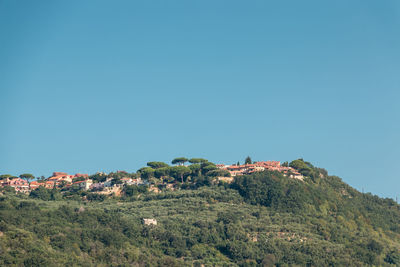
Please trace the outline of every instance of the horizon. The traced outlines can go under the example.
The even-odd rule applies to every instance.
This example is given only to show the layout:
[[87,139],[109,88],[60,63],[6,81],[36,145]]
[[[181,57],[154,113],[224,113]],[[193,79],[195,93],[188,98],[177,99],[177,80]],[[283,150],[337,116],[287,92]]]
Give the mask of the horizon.
[[80,1],[0,2],[0,73],[4,74],[0,82],[1,127],[0,136],[0,174],[18,175],[25,173],[48,177],[53,171],[93,174],[98,171],[136,171],[150,161],[163,161],[169,164],[177,156],[205,158],[215,163],[242,163],[247,155],[254,160],[291,161],[300,158],[326,170],[358,190],[394,199],[399,196],[400,180],[394,168],[400,165],[398,153],[400,146],[400,107],[398,103],[400,96],[400,2],[393,0],[383,2],[339,0],[334,3],[321,3],[317,1],[274,3],[233,1],[189,3],[183,1],[163,2],[134,2]]

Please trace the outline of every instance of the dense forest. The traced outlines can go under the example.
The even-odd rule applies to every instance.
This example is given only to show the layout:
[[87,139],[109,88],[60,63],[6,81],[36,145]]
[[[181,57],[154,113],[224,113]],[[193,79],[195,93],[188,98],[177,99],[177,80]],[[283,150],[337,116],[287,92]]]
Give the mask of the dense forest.
[[[400,266],[400,206],[395,201],[359,192],[345,183],[338,177],[329,175],[326,171],[302,160],[296,160],[287,164],[304,174],[305,180],[292,179],[278,171],[266,171],[245,175],[235,176],[232,183],[214,182],[211,178],[221,174],[213,166],[206,171],[207,164],[192,166],[193,177],[180,173],[178,167],[173,170],[179,173],[173,175],[180,187],[176,190],[163,190],[158,193],[149,191],[147,186],[125,186],[121,196],[106,196],[78,190],[47,189],[40,187],[29,194],[17,194],[5,186],[0,193],[0,266],[25,266]],[[163,170],[164,166],[142,168],[136,175],[154,179],[168,179]],[[157,224],[146,225],[143,219],[155,219]],[[100,173],[90,177],[95,180],[106,179]]]

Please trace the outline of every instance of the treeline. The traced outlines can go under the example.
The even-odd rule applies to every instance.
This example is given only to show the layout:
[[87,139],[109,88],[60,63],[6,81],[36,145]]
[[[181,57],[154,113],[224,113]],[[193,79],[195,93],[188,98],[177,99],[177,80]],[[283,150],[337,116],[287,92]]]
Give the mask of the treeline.
[[[112,184],[122,184],[121,178],[141,178],[147,181],[151,184],[169,183],[178,182],[181,186],[185,183],[190,183],[192,189],[194,184],[198,186],[209,185],[217,177],[230,177],[230,173],[226,170],[218,169],[214,163],[202,158],[193,158],[189,159],[184,157],[178,157],[171,161],[172,166],[164,162],[154,161],[148,162],[146,167],[141,168],[135,172],[131,173],[124,171],[120,171],[108,173],[97,173],[89,176],[88,178],[95,182],[99,183],[104,182],[108,179],[112,179]],[[7,179],[20,178],[24,179],[28,181],[36,178],[38,182],[45,182],[46,178],[44,176],[38,177],[28,173],[17,176],[6,174],[0,175],[0,182]],[[86,177],[76,177],[71,181],[76,182],[86,180]],[[183,165],[187,162],[191,163],[188,165]],[[77,189],[77,187],[72,187],[72,189]],[[8,190],[12,190],[12,188],[8,188]],[[64,183],[61,187],[65,185]]]
[[[195,158],[189,159],[184,157],[180,157],[172,160],[171,164],[177,164],[177,166],[170,166],[163,162],[148,162],[146,167],[144,167],[138,170],[138,174],[143,178],[151,181],[155,183],[158,181],[166,182],[170,182],[177,181],[182,183],[190,181],[192,183],[199,183],[200,181],[200,186],[205,183],[204,179],[210,182],[207,178],[219,176],[225,176],[229,177],[230,173],[225,170],[217,169],[215,164],[205,159],[201,158]],[[185,161],[191,163],[188,167],[184,165]]]

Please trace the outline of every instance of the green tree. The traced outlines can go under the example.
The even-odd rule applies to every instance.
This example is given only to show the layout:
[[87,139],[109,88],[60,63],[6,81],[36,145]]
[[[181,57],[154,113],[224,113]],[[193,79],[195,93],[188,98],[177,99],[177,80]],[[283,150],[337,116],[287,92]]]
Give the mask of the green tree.
[[400,251],[392,250],[386,256],[384,260],[386,262],[390,264],[397,265],[395,266],[400,265]]
[[193,164],[189,166],[189,167],[191,171],[193,176],[199,176],[201,171],[201,165],[199,164]]
[[293,161],[288,165],[291,167],[299,171],[303,176],[307,176],[310,177],[315,183],[318,179],[319,181],[319,174],[314,168],[312,164],[308,162],[306,162],[302,159],[298,159]]
[[2,174],[4,175],[0,175],[0,180],[5,180],[5,179],[13,177],[12,175],[8,174]]
[[165,167],[169,167],[169,165],[163,162],[160,162],[154,161],[152,162],[148,162],[147,165],[148,166],[154,169],[165,168]]
[[206,163],[201,164],[201,169],[202,173],[206,173],[212,170],[216,170],[217,168],[215,164],[210,162],[206,162]]
[[372,239],[367,245],[366,247],[371,251],[379,255],[381,253],[382,253],[384,247],[378,242],[377,241]]
[[296,159],[298,160],[292,160],[294,161],[290,162],[289,166],[299,171],[310,170],[312,169],[301,159]]
[[19,176],[19,177],[28,181],[29,183],[29,180],[33,180],[35,178],[32,174],[26,173],[22,174]]
[[245,164],[252,164],[252,160],[251,160],[250,156],[247,156],[245,160]]
[[15,188],[7,185],[7,186],[0,187],[0,191],[6,192],[15,193]]
[[175,167],[171,167],[170,171],[170,175],[174,177],[176,179],[180,178],[182,184],[184,181],[184,176],[190,174],[191,172],[190,168],[189,168],[185,166],[173,166]]
[[[188,161],[194,166],[192,169],[193,172],[195,172],[195,175],[198,176],[202,175],[202,168],[201,166],[208,163],[208,160],[201,158],[193,158]],[[200,168],[198,169],[197,165],[198,166],[199,164]]]
[[154,175],[155,170],[153,168],[149,167],[144,167],[140,169],[139,168],[138,172],[143,179],[149,179],[155,176]]
[[208,160],[201,158],[191,158],[189,161],[190,163],[195,164],[200,164],[206,162],[208,162]]
[[266,254],[262,262],[262,266],[265,267],[274,267],[276,262],[276,259],[274,254]]
[[30,193],[30,197],[35,198],[36,198],[47,201],[51,200],[51,190],[45,188],[41,186],[36,189],[31,191]]
[[170,171],[170,168],[172,167],[163,167],[155,169],[154,173],[155,177],[161,179],[159,178],[163,178],[169,175]]
[[111,184],[114,185],[122,184],[123,183],[119,177],[115,178],[114,177],[111,181]]
[[184,165],[184,163],[188,161],[188,159],[184,157],[179,157],[177,158],[176,158],[172,160],[172,164]]
[[146,193],[148,189],[148,187],[146,186],[128,185],[126,185],[123,190],[122,192],[127,196],[130,197],[143,193]]
[[214,169],[216,170],[212,170],[206,173],[207,176],[218,177],[230,177],[231,175],[229,171],[221,169]]
[[254,205],[258,204],[269,207],[276,207],[284,201],[284,192],[282,184],[279,180],[283,179],[283,175],[279,173],[267,172],[260,172],[250,175],[236,176],[231,188],[237,189],[242,196],[250,203]]

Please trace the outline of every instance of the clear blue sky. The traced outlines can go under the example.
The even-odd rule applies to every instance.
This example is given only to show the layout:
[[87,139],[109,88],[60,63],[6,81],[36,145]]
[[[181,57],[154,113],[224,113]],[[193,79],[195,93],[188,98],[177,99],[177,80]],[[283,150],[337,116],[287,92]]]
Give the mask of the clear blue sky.
[[54,171],[93,173],[97,171],[136,170],[151,160],[169,161],[176,156],[203,157],[215,162],[234,163],[249,155],[255,160],[291,160],[301,157],[341,177],[352,186],[381,196],[394,198],[400,187],[400,103],[400,4],[398,0],[376,1],[366,0],[308,1],[23,1],[0,0],[0,173],[20,174],[25,172],[48,176]]

